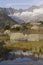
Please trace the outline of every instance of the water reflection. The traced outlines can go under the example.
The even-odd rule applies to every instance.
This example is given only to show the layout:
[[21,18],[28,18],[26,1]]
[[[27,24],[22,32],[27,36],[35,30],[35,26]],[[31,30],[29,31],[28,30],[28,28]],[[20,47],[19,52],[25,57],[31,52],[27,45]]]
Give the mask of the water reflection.
[[[5,53],[2,55],[2,58],[0,58],[0,65],[43,65],[43,60],[42,59],[37,59],[37,58],[35,58],[34,57],[30,55],[28,56],[28,54],[26,55],[24,53],[28,53],[28,51],[24,52],[21,50],[18,51],[18,50],[13,50],[6,53]],[[22,52],[22,53],[21,52]],[[30,52],[31,53],[31,52]],[[19,54],[18,54],[19,53]],[[20,54],[21,53],[21,54]],[[23,54],[24,54],[24,55]]]
[[14,60],[9,60],[1,62],[0,65],[43,65],[43,61],[42,60],[34,61],[32,59],[28,58],[24,57],[26,58],[17,58]]

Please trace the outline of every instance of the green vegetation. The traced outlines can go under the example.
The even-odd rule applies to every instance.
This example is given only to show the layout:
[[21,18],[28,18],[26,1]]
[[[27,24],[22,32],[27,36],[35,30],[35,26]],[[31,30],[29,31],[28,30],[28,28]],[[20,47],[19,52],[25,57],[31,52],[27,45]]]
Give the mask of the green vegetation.
[[34,52],[37,53],[43,53],[43,41],[41,41],[37,42],[39,41],[35,42],[37,41],[32,42],[34,41],[28,42],[24,42],[26,41],[22,42],[17,42],[13,43],[7,42],[4,46],[5,48],[10,49],[18,49],[27,50],[31,50],[34,54]]
[[0,40],[2,41],[9,40],[10,39],[8,35],[0,35]]
[[[37,41],[32,42],[34,41],[27,41],[29,42],[25,41],[20,41],[22,42],[18,41],[20,42],[11,43],[10,41],[6,41],[7,40],[11,39],[6,35],[2,35],[1,37],[0,35],[0,40],[4,40],[5,41],[7,42],[3,45],[5,49],[17,49],[30,50],[34,53],[43,53],[43,40]],[[34,30],[30,28],[32,27],[29,23],[27,24],[21,24],[21,28],[19,27],[13,28],[12,31],[16,32],[14,31],[19,32],[17,31],[21,32],[20,31],[23,33],[34,34],[43,34],[43,30],[39,29],[40,30]],[[10,25],[6,25],[8,26],[5,26],[5,30],[4,31],[7,29],[11,30]]]
[[[40,25],[38,30],[31,29],[32,25],[29,24],[31,23],[28,23],[18,24],[22,27],[17,27],[12,29],[11,30],[11,26],[17,24],[16,21],[14,21],[2,11],[0,11],[0,29],[1,27],[0,32],[4,33],[4,31],[9,29],[9,31],[10,29],[12,33],[13,29],[15,33],[16,30],[16,32],[20,31],[19,32],[30,34],[43,34],[43,29],[41,31],[40,26],[42,26],[43,27],[43,22],[41,21],[40,20],[41,24],[42,25]],[[37,53],[43,53],[43,40],[39,41],[33,41],[35,42],[31,41],[32,42],[28,41],[30,42],[23,41],[19,42],[21,41],[13,43],[7,41],[3,46],[5,49],[17,49],[30,50],[34,53],[34,52]],[[0,40],[5,41],[10,39],[8,35],[0,35]],[[2,30],[3,30],[3,31],[2,32]],[[1,46],[1,45],[0,44],[0,46]]]
[[1,58],[3,53],[5,52],[4,49],[3,45],[5,44],[4,41],[0,41],[0,58]]

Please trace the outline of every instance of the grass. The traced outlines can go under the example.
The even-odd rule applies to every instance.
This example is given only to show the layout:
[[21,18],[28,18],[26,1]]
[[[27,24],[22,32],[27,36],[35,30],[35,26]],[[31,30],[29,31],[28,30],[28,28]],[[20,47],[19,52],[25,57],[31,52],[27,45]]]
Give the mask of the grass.
[[0,35],[0,40],[9,40],[9,36],[5,35]]
[[13,43],[7,42],[4,46],[5,48],[10,49],[18,49],[27,50],[31,50],[34,54],[34,52],[39,53],[43,53],[43,41],[36,41],[38,42],[34,41],[35,42],[32,41],[30,42],[17,42]]
[[34,34],[43,34],[43,30],[35,30],[31,29],[27,31],[29,32],[27,33]]
[[[34,54],[34,52],[37,53],[35,52],[40,53],[40,52],[43,53],[43,40],[39,41],[33,41],[35,42],[31,41],[27,42],[26,41],[20,42],[11,43],[10,41],[5,43],[4,48],[11,49],[18,49],[27,50],[31,50]],[[28,32],[28,33],[32,34],[30,33],[35,34],[43,34],[43,30],[33,30],[29,29]],[[9,41],[9,37],[7,36],[0,36],[0,40],[7,40],[8,39]]]

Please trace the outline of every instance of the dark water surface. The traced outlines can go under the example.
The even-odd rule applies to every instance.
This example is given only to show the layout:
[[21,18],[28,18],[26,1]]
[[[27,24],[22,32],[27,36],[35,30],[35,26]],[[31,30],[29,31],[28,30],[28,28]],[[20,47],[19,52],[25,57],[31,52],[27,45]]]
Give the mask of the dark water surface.
[[41,60],[35,61],[29,58],[25,58],[27,57],[23,58],[17,58],[14,60],[8,60],[0,62],[0,65],[43,65],[43,60]]
[[[20,55],[19,57],[19,55],[15,55],[13,51],[12,53],[10,52],[12,54],[7,53],[9,54],[5,54],[5,56],[3,56],[3,60],[0,61],[0,65],[43,65],[43,60],[41,59],[36,60],[31,58],[31,57],[24,56]],[[18,53],[18,52],[17,51],[17,53]],[[21,52],[20,51],[20,53],[21,53]]]

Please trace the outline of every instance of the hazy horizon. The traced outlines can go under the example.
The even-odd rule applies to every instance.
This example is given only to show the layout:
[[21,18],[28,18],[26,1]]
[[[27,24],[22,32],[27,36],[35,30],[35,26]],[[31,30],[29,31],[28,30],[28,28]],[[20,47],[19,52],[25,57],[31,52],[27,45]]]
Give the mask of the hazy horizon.
[[9,8],[9,7],[17,9],[26,9],[32,6],[38,6],[42,4],[43,4],[43,0],[5,0],[7,1],[3,0],[0,0],[0,7],[5,8]]

